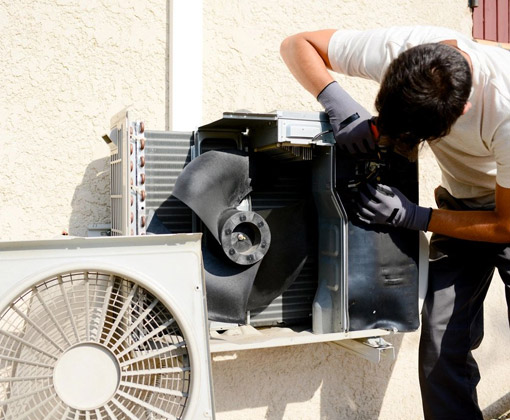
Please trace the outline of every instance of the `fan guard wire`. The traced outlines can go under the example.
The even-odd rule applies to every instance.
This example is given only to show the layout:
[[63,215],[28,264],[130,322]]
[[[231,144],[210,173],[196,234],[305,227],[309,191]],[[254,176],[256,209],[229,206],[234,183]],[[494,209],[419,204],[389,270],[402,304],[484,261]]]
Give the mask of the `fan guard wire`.
[[[78,420],[121,419],[182,419],[190,397],[191,381],[191,364],[189,350],[185,336],[170,310],[144,287],[123,277],[100,271],[78,271],[62,273],[37,283],[11,303],[3,312],[0,319],[0,417],[7,420],[74,419]],[[89,344],[112,355],[119,368],[118,383],[112,396],[98,406],[83,407],[61,398],[54,383],[56,367],[62,355],[74,348]]]

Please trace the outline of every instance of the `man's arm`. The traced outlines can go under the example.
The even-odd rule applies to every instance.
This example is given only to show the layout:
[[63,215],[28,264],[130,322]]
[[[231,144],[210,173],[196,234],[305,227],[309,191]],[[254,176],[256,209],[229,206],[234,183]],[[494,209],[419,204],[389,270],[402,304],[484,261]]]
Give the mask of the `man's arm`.
[[510,189],[496,185],[496,208],[492,211],[458,211],[442,209],[432,209],[419,206],[411,202],[396,188],[378,184],[375,188],[367,184],[368,191],[360,193],[359,210],[358,217],[366,223],[388,225],[416,230],[425,230],[460,239],[497,243],[510,243]]
[[496,187],[496,207],[494,211],[457,211],[438,209],[433,209],[428,229],[429,231],[461,239],[489,242],[502,243],[510,243],[510,188],[504,188],[498,185]]
[[282,42],[280,50],[281,56],[291,72],[300,84],[315,97],[330,83],[334,80],[327,70],[331,68],[328,56],[328,47],[331,37],[336,30],[332,29],[326,29],[313,32],[306,32],[293,35],[287,38]]
[[351,97],[333,78],[327,70],[332,68],[328,56],[328,49],[331,38],[336,30],[329,29],[312,32],[300,33],[286,38],[281,45],[281,55],[291,72],[300,84],[316,98],[324,108],[329,117],[335,139],[342,152],[355,153],[366,153],[375,148],[374,140],[371,128],[371,114]]

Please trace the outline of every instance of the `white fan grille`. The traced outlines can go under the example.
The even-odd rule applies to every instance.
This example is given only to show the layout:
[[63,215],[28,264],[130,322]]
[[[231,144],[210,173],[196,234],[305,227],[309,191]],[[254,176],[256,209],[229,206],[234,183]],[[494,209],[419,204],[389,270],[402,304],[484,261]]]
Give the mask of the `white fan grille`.
[[[146,289],[130,280],[104,272],[81,271],[64,273],[40,282],[27,291],[2,312],[0,322],[0,417],[4,419],[81,419],[182,419],[189,398],[191,375],[190,358],[185,336],[168,308]],[[72,349],[82,346],[86,349],[90,344],[111,355],[119,371],[112,393],[96,406],[87,406],[89,400],[87,394],[67,401],[59,393],[55,381],[55,373],[62,357]]]

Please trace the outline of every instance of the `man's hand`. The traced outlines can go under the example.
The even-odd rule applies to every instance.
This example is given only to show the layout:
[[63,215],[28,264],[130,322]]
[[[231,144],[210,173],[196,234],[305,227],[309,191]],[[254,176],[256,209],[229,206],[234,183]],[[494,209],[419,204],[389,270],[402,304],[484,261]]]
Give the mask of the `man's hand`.
[[431,215],[432,209],[421,207],[411,202],[396,188],[378,184],[375,188],[367,183],[368,195],[360,193],[359,213],[358,213],[360,220],[370,224],[381,224],[390,225],[396,227],[403,227],[409,229],[427,231]]
[[351,97],[337,82],[331,82],[322,91],[318,96],[317,99],[323,106],[329,117],[336,142],[340,149],[347,150],[350,154],[361,153],[367,153],[375,149],[375,144],[371,129],[371,114]]

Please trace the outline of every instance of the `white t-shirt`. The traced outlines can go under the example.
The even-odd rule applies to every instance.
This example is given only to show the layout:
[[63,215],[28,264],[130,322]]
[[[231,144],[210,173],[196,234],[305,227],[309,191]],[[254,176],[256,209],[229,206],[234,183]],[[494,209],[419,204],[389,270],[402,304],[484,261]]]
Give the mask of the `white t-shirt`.
[[457,32],[445,28],[426,26],[415,26],[363,31],[341,30],[334,33],[329,44],[328,54],[333,70],[345,74],[369,79],[381,82],[388,65],[403,51],[417,45],[448,40],[456,40],[458,47],[470,56],[473,67],[473,87],[469,100],[472,104],[472,108],[457,120],[448,136],[430,144],[442,171],[442,185],[456,198],[472,199],[479,204],[490,204],[494,202],[494,194],[496,183],[505,188],[510,188],[510,52],[500,48],[480,44]]

